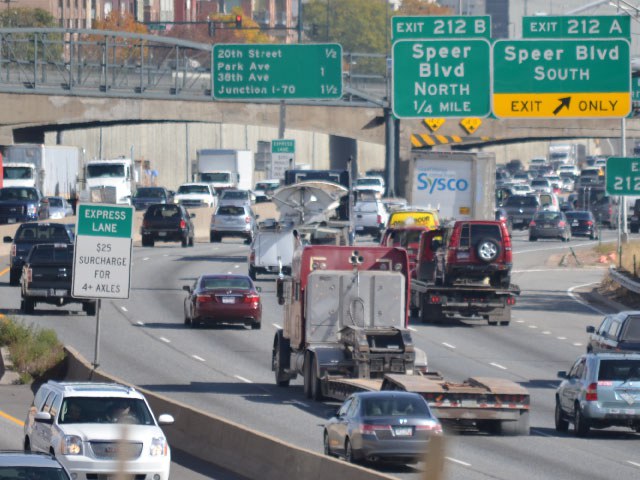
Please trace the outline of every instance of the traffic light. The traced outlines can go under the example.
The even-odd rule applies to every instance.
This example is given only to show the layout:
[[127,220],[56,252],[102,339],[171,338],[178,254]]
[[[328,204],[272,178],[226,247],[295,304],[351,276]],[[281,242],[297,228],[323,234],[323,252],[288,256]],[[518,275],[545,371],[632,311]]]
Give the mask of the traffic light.
[[237,29],[241,29],[242,27],[242,15],[236,15],[235,18],[235,25]]

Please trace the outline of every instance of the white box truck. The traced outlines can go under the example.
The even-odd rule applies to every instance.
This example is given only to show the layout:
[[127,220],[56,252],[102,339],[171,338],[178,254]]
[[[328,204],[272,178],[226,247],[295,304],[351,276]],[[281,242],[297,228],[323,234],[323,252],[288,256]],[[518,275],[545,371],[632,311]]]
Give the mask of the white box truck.
[[3,187],[17,186],[38,188],[44,196],[60,196],[68,199],[76,197],[78,189],[78,180],[80,168],[80,151],[78,147],[70,146],[52,146],[40,144],[17,144],[3,147]]
[[411,169],[409,190],[411,206],[437,209],[441,220],[451,219],[460,220],[470,219],[481,220],[493,220],[495,216],[495,155],[488,153],[444,152],[413,150],[411,154]]
[[252,190],[254,183],[254,153],[249,150],[211,149],[197,150],[197,164],[196,181],[209,183],[218,191],[224,189],[234,188],[235,189]]

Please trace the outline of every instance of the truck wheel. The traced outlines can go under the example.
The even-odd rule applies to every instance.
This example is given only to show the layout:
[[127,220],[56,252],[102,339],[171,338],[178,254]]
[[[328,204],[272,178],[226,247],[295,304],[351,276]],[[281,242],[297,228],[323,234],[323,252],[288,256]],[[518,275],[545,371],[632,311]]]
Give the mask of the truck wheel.
[[190,247],[194,247],[194,237],[189,237],[188,246]]
[[421,309],[421,319],[422,323],[440,323],[443,319],[442,305],[436,305],[423,303]]
[[272,368],[275,373],[275,380],[277,385],[281,387],[289,387],[290,379],[284,375],[282,366],[283,364],[282,360],[284,355],[288,354],[289,346],[288,341],[285,341],[282,337],[277,340],[273,350],[272,357]]
[[83,305],[83,310],[86,312],[87,316],[95,316],[96,314],[96,302],[88,302],[84,304]]
[[506,436],[529,436],[530,430],[529,411],[521,412],[519,419],[515,421],[510,421],[504,420],[500,422],[500,429],[502,434]]
[[313,355],[311,370],[311,399],[318,401],[323,401],[324,397],[322,390],[322,380],[318,376],[318,368],[317,359],[315,355]]
[[33,314],[35,309],[35,302],[33,299],[29,298],[24,298],[22,301],[21,306],[24,313],[29,314]]
[[490,263],[496,260],[500,253],[500,246],[497,241],[492,238],[484,238],[479,241],[477,245],[476,250],[477,255],[480,260],[486,263]]
[[21,275],[21,271],[17,269],[11,269],[9,273],[9,285],[14,286],[20,285],[19,284]]
[[558,432],[568,432],[569,422],[565,417],[560,405],[559,399],[556,396],[555,416],[554,414],[555,420],[555,430]]
[[210,233],[210,243],[215,243],[220,241],[220,237],[216,234],[212,233]]
[[311,354],[307,353],[305,359],[303,370],[304,381],[303,386],[303,390],[305,397],[310,399],[312,398],[311,373]]
[[584,417],[580,409],[580,405],[576,403],[575,407],[574,420],[574,432],[576,436],[581,437],[586,437],[590,430],[590,423],[588,419]]

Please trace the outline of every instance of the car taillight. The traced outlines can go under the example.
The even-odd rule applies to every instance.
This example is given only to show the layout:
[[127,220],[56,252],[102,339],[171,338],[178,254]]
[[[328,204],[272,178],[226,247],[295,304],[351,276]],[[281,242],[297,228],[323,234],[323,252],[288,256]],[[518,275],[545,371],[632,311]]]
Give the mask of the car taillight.
[[432,424],[422,425],[417,425],[415,428],[416,431],[428,431],[432,432],[436,434],[442,434],[443,430],[441,424],[437,424],[436,423]]
[[593,221],[590,220],[589,219],[586,223],[587,226],[591,226],[593,225]]
[[259,303],[260,299],[260,296],[255,294],[249,294],[245,295],[243,302],[246,303]]
[[360,426],[360,430],[361,434],[367,434],[372,435],[376,434],[377,431],[391,431],[392,427],[389,425],[381,425],[365,424],[361,424]]
[[148,220],[143,220],[142,227],[145,228],[149,228],[149,224]]
[[208,303],[213,301],[214,300],[212,296],[208,295],[197,295],[196,300],[197,303]]
[[597,383],[592,383],[587,387],[585,399],[587,401],[596,401],[598,400],[597,389]]
[[566,223],[565,221],[560,221],[558,224],[559,227],[565,227]]
[[432,295],[430,298],[430,303],[433,304],[439,304],[440,302],[440,297],[436,295]]
[[16,245],[14,243],[11,247],[10,255],[13,257],[15,257],[17,253]]
[[183,219],[181,219],[180,224],[180,229],[185,229],[186,227],[186,221]]
[[535,227],[536,225],[535,221],[532,220],[529,225],[531,227]]
[[516,302],[515,297],[512,296],[507,298],[506,303],[508,305],[515,305]]
[[248,225],[250,223],[251,219],[250,215],[245,217],[245,221]]
[[382,217],[381,215],[377,215],[377,221],[376,219],[377,224],[381,224],[382,222]]
[[26,271],[26,276],[27,282],[31,283],[32,281],[32,270],[31,268],[27,268]]

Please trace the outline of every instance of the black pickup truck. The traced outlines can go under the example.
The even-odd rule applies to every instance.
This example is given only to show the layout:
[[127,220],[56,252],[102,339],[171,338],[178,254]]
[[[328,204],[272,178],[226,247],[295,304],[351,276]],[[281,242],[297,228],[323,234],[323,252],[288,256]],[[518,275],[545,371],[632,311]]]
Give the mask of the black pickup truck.
[[25,313],[30,314],[34,312],[36,304],[43,303],[61,306],[76,302],[82,303],[82,310],[92,317],[96,312],[96,300],[81,300],[71,297],[74,248],[72,244],[60,244],[38,244],[33,246],[24,264],[21,285],[21,310]]

